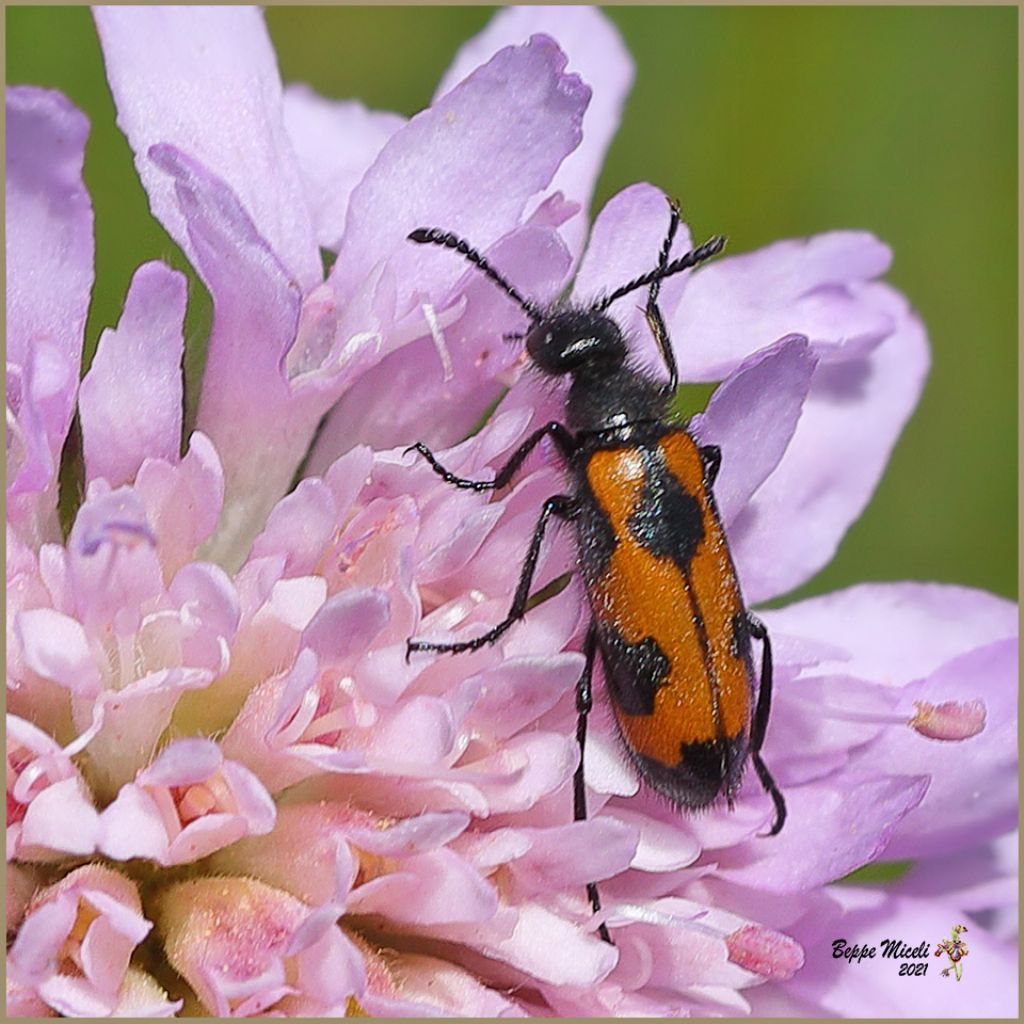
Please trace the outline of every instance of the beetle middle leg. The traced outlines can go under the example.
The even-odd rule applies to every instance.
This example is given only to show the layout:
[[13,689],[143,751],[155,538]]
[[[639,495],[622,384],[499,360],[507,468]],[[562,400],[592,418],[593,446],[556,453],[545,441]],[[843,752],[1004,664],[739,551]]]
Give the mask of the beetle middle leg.
[[772,837],[781,831],[787,815],[785,799],[760,755],[767,727],[771,705],[773,673],[772,649],[767,629],[760,619],[748,612],[747,619],[750,635],[762,642],[762,663],[757,704],[751,734],[751,755],[755,769],[764,789],[773,800],[776,814],[775,821],[768,835]]
[[441,653],[457,653],[478,649],[497,640],[517,621],[523,617],[530,597],[530,592],[543,539],[548,523],[553,516],[565,520],[574,519],[578,511],[575,499],[567,495],[555,495],[546,500],[535,528],[510,610],[505,618],[489,631],[471,640],[452,643],[438,643],[427,641],[407,641],[407,660],[413,651],[431,651]]

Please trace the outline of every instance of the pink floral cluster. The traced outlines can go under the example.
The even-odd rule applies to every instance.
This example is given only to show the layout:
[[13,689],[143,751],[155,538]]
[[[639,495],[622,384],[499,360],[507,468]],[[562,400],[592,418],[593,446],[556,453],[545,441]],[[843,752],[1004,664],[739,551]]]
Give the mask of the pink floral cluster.
[[[574,690],[585,615],[577,582],[539,605],[497,645],[460,657],[405,656],[409,636],[471,637],[504,616],[539,507],[561,484],[552,453],[535,457],[507,491],[490,500],[455,490],[402,450],[417,439],[442,449],[445,466],[476,479],[492,474],[531,428],[558,413],[559,395],[518,374],[523,356],[501,336],[520,327],[514,305],[452,254],[419,251],[404,239],[418,225],[447,227],[473,240],[525,295],[589,297],[652,266],[665,227],[665,196],[648,184],[621,191],[588,228],[584,214],[634,72],[617,32],[600,12],[582,8],[506,8],[459,53],[428,108],[408,120],[281,85],[261,13],[243,8],[97,8],[96,19],[112,92],[154,214],[182,248],[212,295],[214,315],[196,425],[181,455],[184,277],[158,261],[141,266],[81,382],[82,339],[93,279],[93,212],[81,178],[87,121],[62,95],[28,87],[7,90],[8,487],[7,572],[7,1008],[9,1015],[738,1015],[1012,1015],[1015,989],[1016,607],[979,591],[928,584],[865,585],[762,614],[775,637],[777,696],[765,756],[787,797],[791,816],[780,837],[762,838],[773,809],[752,778],[733,811],[685,818],[638,785],[602,704],[595,711],[585,766],[592,817],[572,821],[571,779],[576,766]],[[667,282],[661,295],[684,380],[724,382],[691,428],[724,452],[717,496],[748,601],[760,603],[797,587],[825,564],[871,494],[923,384],[929,358],[923,328],[899,293],[877,280],[890,264],[887,247],[865,233],[837,232],[729,258]],[[831,940],[943,933],[966,913],[972,915],[971,999],[835,964]],[[86,491],[66,540],[57,520],[57,463],[75,411],[81,421]],[[879,857],[917,862],[901,882],[871,889],[833,883]],[[572,569],[571,537],[557,536],[542,550],[540,586]],[[614,945],[602,942],[583,887],[598,880]],[[639,312],[625,299],[614,310],[650,355]],[[337,255],[325,278],[321,249]]]

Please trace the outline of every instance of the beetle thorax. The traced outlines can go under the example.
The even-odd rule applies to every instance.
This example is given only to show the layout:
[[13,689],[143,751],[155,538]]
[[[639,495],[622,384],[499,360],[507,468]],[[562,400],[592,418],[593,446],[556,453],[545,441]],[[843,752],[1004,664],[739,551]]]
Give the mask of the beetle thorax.
[[574,374],[566,404],[567,421],[571,429],[578,431],[604,431],[626,429],[632,424],[664,420],[667,414],[667,400],[661,385],[645,374],[630,367],[628,363],[619,368],[617,372],[596,379],[586,374]]

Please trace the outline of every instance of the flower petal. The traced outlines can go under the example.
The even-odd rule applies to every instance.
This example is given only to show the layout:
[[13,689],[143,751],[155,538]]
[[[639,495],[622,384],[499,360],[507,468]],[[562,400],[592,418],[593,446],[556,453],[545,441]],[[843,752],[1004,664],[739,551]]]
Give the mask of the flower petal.
[[787,334],[801,333],[817,346],[832,348],[847,345],[861,353],[893,330],[892,312],[876,302],[864,301],[863,284],[887,271],[891,260],[890,249],[866,232],[837,231],[802,240],[782,241],[756,251],[717,260],[693,274],[677,310],[663,309],[671,336],[677,339],[677,355],[683,380],[721,381],[747,356]]
[[787,791],[788,820],[782,832],[769,840],[759,836],[717,854],[719,876],[733,883],[751,885],[770,892],[790,893],[806,891],[843,876],[878,857],[885,848],[897,822],[921,801],[928,786],[928,776],[850,777],[845,780],[842,791],[833,783],[813,783]]
[[930,674],[952,658],[990,643],[1018,635],[1018,608],[1013,602],[979,590],[935,583],[891,583],[887,584],[863,584],[761,613],[772,630],[789,635],[812,638],[835,649],[834,655],[817,657],[815,673],[846,673],[897,687]]
[[578,204],[583,213],[569,221],[562,229],[563,236],[577,261],[586,235],[585,213],[590,204],[598,174],[610,141],[620,122],[622,109],[634,77],[633,63],[613,22],[597,8],[585,6],[526,6],[505,7],[495,15],[482,32],[462,46],[435,92],[435,102],[505,45],[523,43],[535,33],[543,33],[551,37],[568,57],[567,69],[578,74],[592,90],[592,97],[583,118],[583,138],[578,148],[566,158],[553,179],[549,191],[560,190],[568,200]]
[[780,595],[806,581],[830,560],[849,525],[860,515],[879,481],[894,446],[921,393],[930,360],[924,328],[899,294],[882,284],[864,287],[865,303],[899,325],[874,351],[859,354],[855,348],[817,366],[797,428],[781,462],[729,526],[729,540],[748,602],[755,603]]
[[[466,271],[459,261],[436,256],[430,260],[405,238],[418,226],[441,226],[471,238],[474,246],[485,249],[520,223],[527,200],[549,185],[563,159],[580,144],[582,119],[591,91],[574,75],[564,74],[566,58],[549,38],[535,37],[523,46],[504,48],[485,65],[394,134],[352,194],[344,234],[330,279],[339,297],[351,294],[370,268],[386,258],[397,286],[396,309],[406,311],[415,292],[440,295]],[[544,139],[543,145],[530,144],[534,139]]]
[[224,475],[216,449],[206,436],[196,430],[191,436],[187,453],[176,465],[162,460],[145,460],[135,479],[135,491],[141,498],[146,508],[146,516],[155,534],[166,579],[172,578],[174,573],[194,557],[198,548],[213,532],[217,524],[224,498]]
[[702,444],[715,444],[721,449],[721,469],[714,487],[715,499],[723,522],[728,525],[777,466],[796,430],[811,383],[817,360],[806,339],[798,334],[783,339],[751,357],[714,392],[705,412],[690,420],[690,429]]
[[[281,365],[299,327],[300,293],[227,184],[174,147],[159,145],[150,152],[155,165],[172,181],[192,240],[193,262],[213,295],[214,317],[197,421],[200,429],[211,438],[223,463],[226,477],[226,518],[222,523],[217,561],[239,561],[275,501],[284,493],[319,418],[304,405],[299,412],[290,404],[290,391]],[[234,558],[225,559],[225,546],[229,546]]]
[[1015,636],[954,658],[924,679],[905,688],[905,699],[936,702],[968,696],[982,699],[986,709],[986,727],[977,735],[957,743],[933,741],[909,728],[889,728],[876,743],[855,755],[855,763],[862,768],[869,761],[897,766],[901,772],[931,775],[932,781],[924,800],[897,824],[886,858],[916,858],[968,849],[1013,829],[1017,819],[1018,800],[1015,786],[1007,784],[1017,770],[1017,726],[1018,642]]
[[319,245],[332,250],[336,249],[343,232],[350,195],[387,141],[407,121],[398,114],[372,111],[357,101],[334,101],[321,97],[305,84],[289,84],[284,88],[283,103],[284,125],[297,157],[306,201]]
[[39,608],[21,612],[15,620],[15,628],[27,666],[45,678],[51,679],[76,692],[88,697],[98,695],[101,685],[100,673],[84,630],[78,621],[49,608]]
[[403,858],[396,870],[378,877],[354,889],[349,896],[347,908],[350,913],[381,914],[394,921],[423,925],[487,921],[494,916],[498,905],[498,894],[493,885],[484,879],[452,849],[444,848]]
[[112,487],[131,482],[145,457],[177,462],[181,443],[182,398],[183,386],[180,369],[184,346],[182,331],[186,305],[186,278],[156,261],[141,266],[135,273],[117,329],[104,331],[92,364],[81,385],[79,407],[88,480],[102,476]]
[[154,213],[195,264],[196,248],[186,213],[176,201],[174,184],[147,159],[148,150],[156,143],[171,144],[205,165],[233,190],[273,252],[304,289],[321,281],[322,271],[296,159],[284,126],[281,82],[261,11],[251,7],[98,7],[94,13],[106,64],[108,81],[118,110],[118,123],[127,136]]
[[85,324],[93,281],[93,212],[82,179],[84,149],[89,128],[86,118],[58,92],[26,87],[8,88],[6,114],[7,139],[6,214],[7,357],[10,367],[28,371],[12,395],[10,371],[8,377],[8,401],[24,441],[24,461],[11,466],[10,495],[53,490],[42,509],[30,503],[16,512],[28,537],[39,538],[55,525],[57,461],[74,412]]
[[250,559],[273,555],[285,555],[285,575],[296,576],[313,573],[318,565],[324,549],[336,529],[338,517],[332,493],[327,484],[318,479],[301,480],[293,492],[282,498],[272,510],[262,531],[257,538],[249,555]]
[[[36,797],[27,808],[22,824],[20,846],[24,848],[38,847],[83,856],[91,855],[96,849],[100,834],[100,820],[97,812],[86,795],[82,783],[76,778],[69,778],[48,787]],[[26,857],[26,849],[19,849],[19,856]]]

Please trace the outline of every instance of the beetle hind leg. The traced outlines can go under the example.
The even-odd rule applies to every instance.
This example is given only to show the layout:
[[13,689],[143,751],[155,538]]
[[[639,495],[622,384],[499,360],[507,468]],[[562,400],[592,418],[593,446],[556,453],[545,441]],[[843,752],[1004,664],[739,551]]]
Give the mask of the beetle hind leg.
[[762,621],[749,612],[747,618],[750,635],[762,643],[762,662],[758,698],[751,735],[751,757],[760,782],[774,803],[775,811],[775,821],[767,836],[774,836],[780,832],[787,817],[786,803],[782,793],[761,757],[760,752],[765,736],[771,707],[773,672],[772,649],[767,629]]
[[[584,647],[585,665],[576,687],[577,730],[577,742],[579,750],[579,762],[574,775],[574,821],[587,820],[587,811],[584,772],[584,753],[585,749],[588,717],[592,706],[592,674],[596,651],[597,639],[596,626],[591,622],[586,638]],[[601,911],[601,901],[596,882],[591,882],[585,887],[594,915]],[[601,939],[614,946],[606,923],[602,922],[597,929]]]

